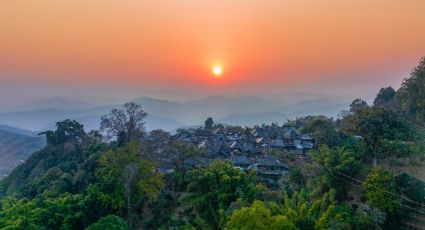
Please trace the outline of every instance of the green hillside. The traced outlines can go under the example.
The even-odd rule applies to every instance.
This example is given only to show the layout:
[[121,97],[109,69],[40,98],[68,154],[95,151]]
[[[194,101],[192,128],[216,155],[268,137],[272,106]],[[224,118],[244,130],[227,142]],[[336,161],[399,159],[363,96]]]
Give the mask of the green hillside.
[[43,138],[34,136],[30,136],[22,134],[10,132],[8,131],[0,130],[0,179],[11,172],[14,168],[23,162],[34,152],[40,150],[44,146],[44,142]]

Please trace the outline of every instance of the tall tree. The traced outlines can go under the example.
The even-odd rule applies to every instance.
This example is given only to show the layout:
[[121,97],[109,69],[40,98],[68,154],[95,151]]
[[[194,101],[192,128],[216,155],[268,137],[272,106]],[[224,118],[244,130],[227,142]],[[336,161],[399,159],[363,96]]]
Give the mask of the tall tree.
[[224,213],[232,202],[233,202],[240,198],[241,199],[248,202],[252,201],[256,193],[259,191],[260,187],[257,187],[253,182],[255,178],[253,174],[246,174],[246,173],[234,168],[229,162],[217,161],[207,168],[192,171],[190,182],[188,186],[188,190],[191,194],[187,198],[187,200],[193,208],[195,213],[201,218],[213,229],[220,229],[223,227]]
[[185,183],[186,183],[186,174],[188,169],[186,165],[187,160],[204,155],[204,150],[202,149],[197,148],[194,146],[190,144],[180,141],[173,141],[171,144],[171,151],[172,157],[176,159],[174,163],[176,172],[175,173],[175,183],[177,187],[177,189],[181,189],[183,188]]
[[391,87],[384,87],[386,88],[381,88],[379,92],[374,100],[374,106],[382,107],[388,109],[395,109],[395,99],[396,91]]
[[344,176],[354,176],[357,172],[360,167],[359,162],[355,159],[355,154],[352,150],[343,148],[342,147],[334,149],[330,148],[326,146],[321,146],[318,151],[312,152],[313,162],[314,166],[313,169],[317,172],[317,176],[310,181],[310,185],[317,193],[321,193],[329,191],[330,189],[334,189],[339,200],[345,199],[346,193],[348,189],[348,184],[344,181],[348,179]]
[[38,135],[46,135],[47,141],[47,143],[52,145],[61,144],[66,143],[64,142],[80,143],[86,135],[83,125],[74,120],[72,120],[66,119],[66,120],[59,122],[56,123],[56,130],[54,131],[49,130],[44,132],[39,133]]
[[305,127],[301,130],[304,133],[310,133],[315,140],[317,146],[323,145],[334,146],[338,144],[340,139],[340,137],[335,124],[332,120],[326,117],[322,116],[318,116],[308,121]]
[[398,91],[396,97],[397,101],[400,105],[402,110],[409,116],[413,118],[422,123],[425,123],[425,56],[420,61],[420,62],[412,71],[409,78],[404,79],[402,85]]
[[367,177],[363,186],[364,195],[368,204],[378,208],[390,215],[395,214],[399,206],[400,200],[399,195],[397,191],[396,180],[395,176],[390,171],[386,171],[379,167],[374,167],[369,173]]
[[99,181],[98,185],[103,192],[105,197],[109,197],[111,205],[116,209],[126,211],[129,225],[130,227],[132,225],[133,217],[132,209],[136,207],[141,207],[146,198],[154,198],[163,186],[162,175],[155,172],[155,165],[143,159],[139,152],[140,148],[137,143],[132,142],[115,151],[109,151],[103,154],[99,160],[99,167],[96,172]]
[[132,141],[137,141],[144,135],[145,131],[145,119],[147,118],[148,114],[142,109],[141,105],[136,104],[133,102],[125,103],[122,109],[112,109],[110,113],[102,116],[101,119],[101,125],[100,127],[101,131],[106,131],[109,137],[115,136],[121,146]]
[[386,150],[390,149],[384,144],[393,141],[411,141],[414,137],[414,133],[410,123],[396,112],[378,107],[366,107],[361,109],[357,109],[343,118],[340,122],[340,127],[342,131],[348,134],[361,136],[364,144],[364,152],[369,159],[373,159],[375,163],[378,158],[383,157],[388,153]]
[[213,129],[214,122],[212,118],[210,117],[208,117],[205,122],[205,126],[204,124],[205,129]]
[[353,101],[350,105],[350,112],[355,113],[355,112],[368,107],[368,103],[363,100],[359,98],[358,98],[354,100]]

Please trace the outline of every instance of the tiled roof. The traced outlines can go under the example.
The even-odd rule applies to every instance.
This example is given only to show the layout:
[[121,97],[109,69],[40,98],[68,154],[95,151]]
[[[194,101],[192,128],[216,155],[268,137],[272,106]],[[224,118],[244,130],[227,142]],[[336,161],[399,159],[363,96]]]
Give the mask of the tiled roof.
[[269,166],[281,166],[286,167],[286,165],[281,163],[278,159],[272,156],[268,156],[258,163],[258,165]]
[[236,165],[248,165],[252,164],[252,161],[245,156],[242,156],[236,155],[231,158],[231,162]]

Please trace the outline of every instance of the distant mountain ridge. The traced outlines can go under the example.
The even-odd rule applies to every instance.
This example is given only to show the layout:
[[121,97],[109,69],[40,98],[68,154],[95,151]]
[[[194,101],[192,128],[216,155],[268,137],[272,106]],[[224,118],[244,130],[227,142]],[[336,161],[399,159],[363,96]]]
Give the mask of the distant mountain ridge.
[[24,104],[19,107],[19,110],[31,110],[50,109],[54,108],[55,109],[86,109],[91,107],[94,106],[87,102],[79,100],[71,99],[63,97],[48,97],[50,98],[45,98],[34,100],[30,102]]
[[19,128],[17,128],[12,126],[0,124],[0,131],[5,131],[11,133],[23,135],[30,136],[37,136],[37,134],[38,133],[27,130]]
[[[217,121],[228,124],[249,125],[276,122],[283,123],[286,119],[309,114],[321,114],[330,116],[334,116],[347,106],[343,103],[318,98],[317,100],[302,100],[291,104],[282,100],[267,99],[259,96],[240,96],[236,97],[218,96],[211,96],[198,100],[194,100],[182,102],[159,99],[148,97],[143,97],[132,100],[142,105],[143,109],[150,114],[145,125],[148,130],[157,129],[163,129],[169,131],[184,126],[200,125],[208,117],[212,117]],[[101,115],[108,113],[111,109],[121,107],[121,105],[113,105],[98,106],[85,109],[62,109],[54,108],[11,112],[7,113],[0,113],[0,124],[4,124],[34,131],[39,131],[53,128],[56,122],[66,119],[74,119],[84,124],[87,130],[99,128]]]

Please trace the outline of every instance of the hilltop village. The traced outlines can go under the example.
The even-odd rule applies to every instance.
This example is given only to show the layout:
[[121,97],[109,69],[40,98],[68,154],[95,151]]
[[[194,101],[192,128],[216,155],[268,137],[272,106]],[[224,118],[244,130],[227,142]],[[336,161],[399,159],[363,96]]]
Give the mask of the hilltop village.
[[[173,173],[175,164],[180,162],[187,168],[197,168],[206,167],[215,160],[228,160],[237,168],[244,171],[253,170],[257,171],[257,174],[267,176],[280,176],[287,172],[290,166],[288,162],[280,160],[277,153],[284,152],[292,155],[300,165],[306,160],[308,151],[314,147],[314,141],[310,135],[300,133],[301,127],[283,126],[274,125],[268,126],[264,125],[251,128],[244,128],[231,126],[215,125],[214,127],[206,123],[205,127],[185,129],[179,129],[175,135],[169,136],[164,132],[157,130],[150,132],[144,140],[150,148],[150,153],[155,152],[157,157],[154,160],[159,163],[160,171],[164,173]],[[183,156],[179,156],[178,152],[170,152],[170,148],[166,147],[172,142],[185,143],[187,148],[192,148],[194,153]],[[162,144],[156,145],[159,139]]]

